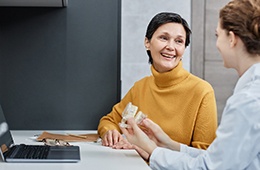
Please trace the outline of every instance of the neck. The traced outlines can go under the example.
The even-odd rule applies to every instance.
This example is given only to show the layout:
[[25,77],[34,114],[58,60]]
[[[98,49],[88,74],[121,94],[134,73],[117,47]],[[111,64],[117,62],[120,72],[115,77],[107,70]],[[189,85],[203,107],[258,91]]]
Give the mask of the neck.
[[243,56],[238,64],[238,65],[237,69],[236,69],[239,75],[240,78],[247,70],[249,68],[253,65],[257,63],[260,63],[260,55],[252,55],[248,54],[248,55]]
[[181,61],[175,68],[170,71],[162,73],[158,72],[153,66],[151,66],[151,70],[154,77],[155,83],[157,86],[163,88],[163,87],[167,87],[172,86],[178,84],[187,78],[190,74],[189,72],[184,69],[183,70],[182,63]]

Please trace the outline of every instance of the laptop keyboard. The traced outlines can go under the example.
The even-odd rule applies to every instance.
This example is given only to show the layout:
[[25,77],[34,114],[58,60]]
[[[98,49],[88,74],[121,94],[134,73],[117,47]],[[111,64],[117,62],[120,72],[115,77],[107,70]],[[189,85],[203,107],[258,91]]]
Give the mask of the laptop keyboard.
[[46,159],[47,157],[50,146],[44,145],[26,145],[22,144],[20,145],[16,145],[11,148],[8,152],[5,152],[5,157],[20,159]]

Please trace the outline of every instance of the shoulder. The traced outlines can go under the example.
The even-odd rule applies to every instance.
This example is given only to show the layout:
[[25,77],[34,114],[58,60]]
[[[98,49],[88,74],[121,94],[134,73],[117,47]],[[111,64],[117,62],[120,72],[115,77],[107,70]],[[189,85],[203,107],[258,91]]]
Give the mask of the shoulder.
[[227,100],[227,106],[231,109],[237,109],[246,112],[257,111],[259,114],[260,112],[260,89],[257,91],[252,91],[249,89],[247,89],[234,94]]
[[191,86],[195,89],[201,91],[199,92],[203,91],[206,92],[210,92],[214,91],[212,85],[208,82],[207,81],[202,79],[202,78],[196,76],[190,73],[190,74],[187,79],[188,80],[186,80],[188,84],[189,82]]
[[154,76],[149,75],[151,76],[146,76],[134,82],[134,84],[133,84],[128,92],[129,93],[135,93],[137,91],[141,90],[145,88],[151,84],[153,77]]
[[227,124],[231,122],[229,121],[235,122],[241,126],[243,123],[243,128],[252,128],[252,126],[256,126],[254,128],[258,127],[258,131],[259,129],[260,115],[259,117],[260,109],[260,102],[259,95],[250,94],[245,92],[241,92],[243,93],[238,93],[234,94],[228,99],[225,107],[223,113],[221,123],[224,122]]
[[150,82],[155,78],[151,75],[147,76],[146,76],[138,80],[134,83],[134,86],[139,86]]

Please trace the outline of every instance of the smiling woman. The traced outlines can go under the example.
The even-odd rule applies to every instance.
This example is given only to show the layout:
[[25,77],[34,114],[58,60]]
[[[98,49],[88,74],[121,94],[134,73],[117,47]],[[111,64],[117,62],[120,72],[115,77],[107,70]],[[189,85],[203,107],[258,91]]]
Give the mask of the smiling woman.
[[134,105],[148,117],[154,121],[169,135],[171,139],[181,142],[193,147],[206,149],[215,138],[215,131],[217,127],[217,118],[215,98],[213,89],[209,83],[191,74],[183,68],[181,59],[182,59],[185,49],[189,44],[191,31],[186,21],[179,15],[175,13],[163,12],[154,16],[148,25],[144,41],[148,56],[152,75],[137,81],[120,102],[115,105],[110,113],[102,117],[99,124],[98,129],[99,134],[102,138],[102,145],[112,147],[117,149],[126,148],[130,149],[133,148],[137,150],[144,159],[148,160],[148,154],[137,147],[128,143],[122,136],[119,124],[122,118],[123,111],[127,104],[131,102]]
[[[146,49],[150,51],[151,57],[150,61],[158,72],[166,72],[171,70],[178,65],[178,64],[181,60],[185,50],[185,45],[186,33],[184,28],[182,24],[174,23],[166,23],[158,28],[154,33],[154,34],[151,39],[145,38],[145,45]],[[171,31],[174,30],[176,31]]]

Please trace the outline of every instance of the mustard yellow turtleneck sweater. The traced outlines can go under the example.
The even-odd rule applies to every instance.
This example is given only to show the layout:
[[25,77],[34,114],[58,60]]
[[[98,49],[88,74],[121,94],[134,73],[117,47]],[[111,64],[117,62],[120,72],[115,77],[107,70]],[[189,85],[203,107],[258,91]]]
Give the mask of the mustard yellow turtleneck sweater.
[[160,73],[155,70],[153,66],[151,66],[152,76],[149,76],[137,81],[120,102],[115,105],[110,113],[101,118],[98,128],[99,135],[102,136],[109,130],[116,129],[120,131],[118,124],[121,120],[122,116],[121,115],[126,105],[130,102],[134,105],[138,106],[138,109],[147,115],[149,119],[153,120],[157,124],[174,140],[181,143],[198,148],[206,149],[211,143],[214,140],[217,127],[217,112],[214,91],[210,84],[203,80],[193,75],[184,69],[181,62],[180,62],[176,68],[168,72]]

